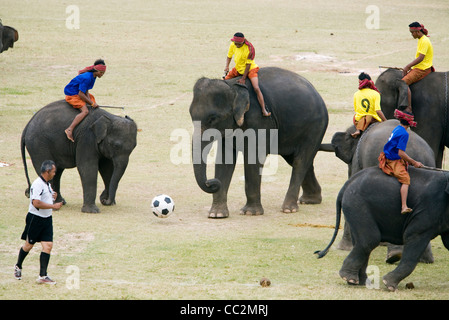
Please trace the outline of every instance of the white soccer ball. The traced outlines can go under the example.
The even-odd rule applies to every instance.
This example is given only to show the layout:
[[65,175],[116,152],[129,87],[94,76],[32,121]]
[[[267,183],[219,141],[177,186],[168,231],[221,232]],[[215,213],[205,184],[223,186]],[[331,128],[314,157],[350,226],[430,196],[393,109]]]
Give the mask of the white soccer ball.
[[152,211],[155,216],[161,218],[165,218],[169,216],[174,210],[175,208],[175,204],[173,200],[170,196],[163,194],[162,194],[153,198],[152,203],[151,201],[152,207]]

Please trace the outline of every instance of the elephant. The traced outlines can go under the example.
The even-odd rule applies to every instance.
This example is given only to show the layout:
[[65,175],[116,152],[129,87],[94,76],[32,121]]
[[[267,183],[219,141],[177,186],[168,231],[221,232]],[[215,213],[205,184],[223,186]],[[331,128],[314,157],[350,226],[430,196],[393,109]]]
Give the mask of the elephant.
[[[326,106],[321,96],[310,82],[296,73],[276,67],[266,67],[259,70],[259,83],[271,116],[263,118],[259,103],[249,80],[243,85],[238,84],[240,77],[228,80],[201,78],[194,85],[194,96],[189,110],[194,126],[192,145],[193,167],[196,181],[200,188],[207,193],[213,193],[213,201],[209,213],[209,218],[227,218],[229,214],[227,203],[227,193],[235,167],[238,151],[242,151],[244,156],[245,188],[247,202],[239,213],[250,215],[262,215],[264,211],[261,201],[261,173],[267,154],[280,154],[292,168],[290,184],[281,208],[285,212],[296,212],[298,208],[298,197],[301,186],[304,191],[300,199],[301,203],[317,204],[322,202],[321,188],[316,178],[313,165],[314,158],[319,148],[328,125],[328,114]],[[215,178],[208,180],[206,175],[207,161],[206,157],[210,150],[214,140],[219,143],[215,166]],[[238,143],[245,139],[248,143]]]
[[[391,134],[394,128],[399,125],[399,120],[391,119],[386,121],[370,125],[366,131],[355,140],[351,135],[355,130],[355,125],[350,126],[345,132],[337,132],[332,136],[331,144],[337,157],[348,164],[348,178],[365,168],[378,165],[378,157]],[[409,130],[409,139],[406,151],[409,156],[429,167],[435,167],[435,160],[433,151],[427,143],[417,134]],[[343,236],[337,247],[342,250],[350,250],[352,247],[351,235],[349,226],[345,222]],[[397,246],[388,245],[388,249],[386,261],[392,263],[400,259],[402,248]],[[430,245],[421,258],[421,262],[432,263],[434,260]]]
[[408,196],[408,201],[413,211],[407,214],[401,214],[400,185],[396,178],[387,175],[377,168],[371,167],[362,170],[351,177],[343,186],[338,195],[336,203],[336,225],[331,241],[325,249],[315,252],[320,259],[326,255],[336,238],[341,218],[341,211],[343,211],[345,219],[350,226],[354,244],[353,248],[344,261],[339,273],[342,278],[350,284],[356,284],[365,285],[367,278],[366,270],[371,251],[384,241],[390,243],[404,245],[402,257],[397,267],[383,277],[383,281],[389,291],[395,291],[401,281],[413,272],[421,256],[430,241],[440,235],[445,247],[449,250],[449,197],[448,172],[444,171],[409,168],[411,183]]
[[[415,120],[417,124],[416,128],[411,129],[421,136],[429,145],[432,149],[435,155],[436,166],[441,169],[444,147],[449,147],[449,101],[448,72],[432,72],[423,79],[415,83],[410,85],[412,101],[412,107]],[[407,93],[407,85],[401,80],[402,76],[402,71],[390,68],[380,74],[375,84],[381,94],[381,109],[388,120],[394,117],[394,110],[400,106],[406,105]]]
[[0,21],[0,53],[4,51],[6,51],[10,48],[13,48],[14,44],[14,42],[18,41],[19,37],[18,31],[15,29],[9,26],[5,26],[3,25],[1,19]]
[[119,182],[127,167],[130,155],[137,143],[137,125],[130,117],[121,117],[111,114],[100,107],[96,108],[90,108],[89,114],[74,130],[75,142],[68,140],[64,131],[79,112],[64,100],[60,100],[51,103],[37,111],[24,128],[21,139],[21,150],[25,173],[29,189],[30,185],[26,160],[25,147],[28,151],[35,171],[39,175],[41,163],[45,160],[53,160],[56,164],[57,172],[51,183],[53,189],[58,195],[56,201],[66,203],[60,192],[60,181],[64,169],[77,167],[81,180],[83,192],[83,205],[81,211],[89,213],[99,213],[100,209],[95,205],[98,171],[106,187],[99,198],[103,205],[115,205],[116,193]]

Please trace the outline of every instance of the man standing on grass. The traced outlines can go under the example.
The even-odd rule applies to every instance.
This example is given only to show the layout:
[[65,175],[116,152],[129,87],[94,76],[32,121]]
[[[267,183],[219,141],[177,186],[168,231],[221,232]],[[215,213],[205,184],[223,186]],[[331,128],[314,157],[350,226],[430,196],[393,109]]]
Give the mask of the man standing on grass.
[[20,280],[22,276],[22,264],[25,258],[33,247],[36,242],[41,242],[42,247],[42,251],[40,255],[40,273],[37,282],[40,284],[57,284],[47,274],[47,269],[53,244],[53,233],[52,210],[57,210],[61,208],[63,202],[53,203],[57,195],[52,189],[49,181],[51,181],[55,175],[56,171],[56,167],[54,161],[47,160],[42,163],[41,170],[41,174],[32,184],[30,190],[30,201],[28,213],[26,217],[26,225],[23,233],[21,239],[26,241],[20,249],[17,262],[15,266],[14,274],[16,279]]

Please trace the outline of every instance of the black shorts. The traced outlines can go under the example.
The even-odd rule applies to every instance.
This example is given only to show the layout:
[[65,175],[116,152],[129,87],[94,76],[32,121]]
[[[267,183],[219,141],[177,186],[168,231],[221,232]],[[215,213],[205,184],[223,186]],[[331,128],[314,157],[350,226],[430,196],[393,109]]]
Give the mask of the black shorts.
[[36,215],[29,212],[26,217],[26,225],[21,237],[22,240],[28,241],[28,243],[33,244],[43,241],[46,242],[53,242],[53,229],[52,216],[45,218]]

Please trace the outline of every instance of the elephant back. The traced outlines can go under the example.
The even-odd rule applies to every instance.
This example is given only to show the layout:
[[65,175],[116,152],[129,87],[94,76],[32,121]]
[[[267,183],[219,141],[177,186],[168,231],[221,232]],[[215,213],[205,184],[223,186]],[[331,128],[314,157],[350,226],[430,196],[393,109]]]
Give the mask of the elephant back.
[[[378,156],[383,150],[384,145],[388,140],[394,128],[399,125],[399,121],[391,119],[381,123],[377,123],[372,125],[364,132],[359,140],[354,156],[352,164],[352,174],[353,174],[365,168],[378,165]],[[407,154],[414,159],[421,162],[425,165],[431,167],[435,167],[435,158],[432,150],[426,141],[413,131],[409,130],[409,138],[406,151]]]

